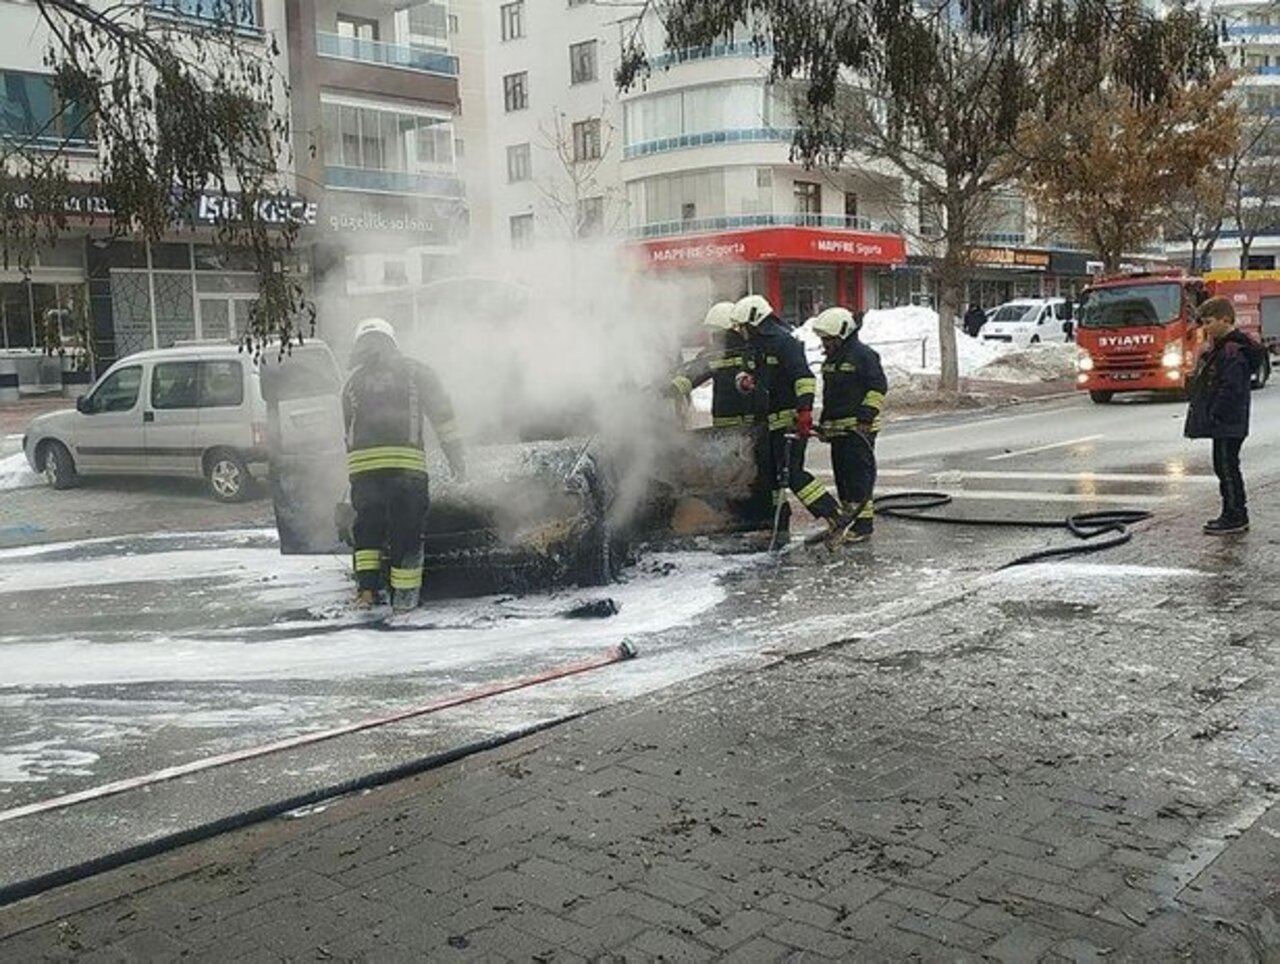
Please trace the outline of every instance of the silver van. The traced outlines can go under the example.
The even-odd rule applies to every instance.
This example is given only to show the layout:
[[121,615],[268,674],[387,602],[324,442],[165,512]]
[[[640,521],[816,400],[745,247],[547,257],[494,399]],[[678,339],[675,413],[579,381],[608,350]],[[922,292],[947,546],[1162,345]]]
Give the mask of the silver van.
[[227,503],[245,499],[253,479],[267,478],[267,413],[260,386],[258,366],[252,356],[227,343],[199,344],[140,352],[117,361],[76,404],[75,410],[58,411],[36,417],[29,425],[22,441],[27,460],[56,490],[72,487],[80,476],[119,474],[205,478],[213,498]]

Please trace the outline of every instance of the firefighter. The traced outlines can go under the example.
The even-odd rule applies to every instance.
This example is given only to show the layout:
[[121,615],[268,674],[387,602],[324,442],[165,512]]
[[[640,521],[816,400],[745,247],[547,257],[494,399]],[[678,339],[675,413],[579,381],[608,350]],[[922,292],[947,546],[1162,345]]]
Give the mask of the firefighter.
[[720,302],[711,306],[704,319],[704,326],[712,331],[712,344],[678,369],[670,384],[670,393],[686,400],[694,389],[708,380],[712,380],[712,424],[716,427],[748,426],[755,422],[759,404],[756,397],[754,376],[757,369],[755,353],[750,351],[747,341],[731,319],[733,302]]
[[882,414],[887,384],[878,353],[860,341],[858,334],[862,325],[862,315],[841,307],[832,307],[819,314],[813,323],[813,329],[821,337],[825,353],[823,372],[823,402],[818,434],[831,445],[831,455],[838,495],[843,508],[857,515],[846,541],[859,543],[872,535],[874,518],[873,492],[876,474],[875,441],[882,426]]
[[[828,522],[828,545],[836,544],[855,520],[855,513],[843,511],[837,501],[815,477],[804,469],[806,441],[813,435],[813,408],[816,380],[808,365],[804,347],[779,320],[768,300],[759,295],[749,295],[735,303],[731,317],[734,323],[747,333],[749,344],[763,356],[762,389],[767,400],[768,445],[761,447],[759,484],[770,486],[781,533],[789,528],[790,507],[786,500],[786,487],[790,489],[811,514]],[[784,479],[785,488],[778,485]]]
[[423,433],[423,417],[430,420],[456,479],[465,478],[465,459],[451,405],[434,371],[401,353],[393,327],[383,318],[368,318],[358,325],[353,345],[350,375],[342,393],[352,505],[354,510],[354,566],[358,583],[357,608],[373,607],[383,587],[383,549],[389,553],[391,601],[394,611],[406,611],[417,606],[423,579],[424,523],[430,500]]

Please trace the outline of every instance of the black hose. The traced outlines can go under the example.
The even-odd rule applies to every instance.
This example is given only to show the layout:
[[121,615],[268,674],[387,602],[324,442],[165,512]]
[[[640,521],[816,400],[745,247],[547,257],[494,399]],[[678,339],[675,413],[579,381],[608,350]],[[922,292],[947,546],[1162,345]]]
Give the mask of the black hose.
[[[1144,510],[1128,509],[1092,511],[1074,514],[1062,520],[1045,520],[1010,518],[981,518],[928,515],[929,510],[945,507],[953,502],[952,497],[942,492],[917,491],[880,496],[872,500],[878,514],[887,517],[916,521],[975,527],[994,527],[1068,531],[1082,541],[1076,544],[1042,550],[1021,556],[1001,566],[1000,570],[1049,560],[1095,553],[1125,545],[1132,540],[1131,526],[1153,518],[1153,513]],[[875,465],[874,448],[869,440],[859,432],[854,434],[870,452]]]
[[394,767],[305,792],[289,798],[230,815],[211,822],[157,838],[70,866],[0,887],[0,907],[136,862],[158,856],[181,847],[274,818],[286,813],[327,800],[378,787],[432,770],[476,754],[494,749],[582,717],[593,711],[589,710],[563,716],[404,763]]

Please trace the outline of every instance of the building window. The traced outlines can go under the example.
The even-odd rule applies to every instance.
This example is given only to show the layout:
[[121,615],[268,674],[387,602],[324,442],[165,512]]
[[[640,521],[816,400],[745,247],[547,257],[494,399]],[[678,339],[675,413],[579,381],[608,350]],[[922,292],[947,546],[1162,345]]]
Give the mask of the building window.
[[507,174],[509,183],[516,183],[530,180],[532,176],[531,165],[531,151],[530,144],[524,143],[507,147]]
[[604,224],[604,196],[598,196],[580,199],[577,204],[577,233],[579,237],[585,237],[596,236],[602,233]]
[[336,18],[337,34],[341,37],[364,41],[375,41],[379,40],[378,31],[378,21],[369,19],[351,16],[340,12]]
[[148,7],[157,12],[186,19],[210,22],[229,23],[242,28],[256,28],[260,26],[259,19],[258,0],[148,0]]
[[503,80],[504,86],[504,105],[507,112],[522,110],[528,108],[527,71],[506,75]]
[[0,73],[0,138],[40,144],[59,145],[67,143],[87,144],[94,140],[94,128],[91,117],[83,110],[61,102],[54,88],[52,78],[45,75],[5,70]]
[[771,189],[773,184],[772,169],[768,168],[760,168],[756,170],[756,184],[758,189]]
[[681,221],[691,221],[696,219],[697,215],[697,206],[695,202],[684,202],[681,207]]
[[330,166],[415,173],[451,172],[454,168],[454,131],[451,123],[444,118],[341,103],[321,102],[321,117],[326,136],[324,161]]
[[459,19],[457,14],[447,14],[447,29],[449,34],[456,34],[459,29]]
[[515,0],[517,1],[504,4],[500,7],[501,33],[501,40],[507,41],[524,37],[524,0]]
[[937,205],[923,198],[918,202],[918,212],[919,228],[921,237],[927,239],[937,239],[941,237],[943,232],[942,226]]
[[597,55],[597,44],[595,40],[588,41],[571,45],[569,49],[571,69],[571,83],[576,84],[591,82],[598,80]]
[[845,216],[848,218],[858,218],[858,195],[854,192],[846,192],[844,196],[845,206]]
[[532,246],[534,235],[534,214],[523,214],[509,217],[511,241],[513,249],[527,249]]
[[794,185],[795,213],[800,214],[821,214],[821,184],[814,182],[795,181]]
[[601,121],[596,118],[579,122],[575,122],[572,127],[573,145],[573,158],[575,162],[600,159],[601,155]]

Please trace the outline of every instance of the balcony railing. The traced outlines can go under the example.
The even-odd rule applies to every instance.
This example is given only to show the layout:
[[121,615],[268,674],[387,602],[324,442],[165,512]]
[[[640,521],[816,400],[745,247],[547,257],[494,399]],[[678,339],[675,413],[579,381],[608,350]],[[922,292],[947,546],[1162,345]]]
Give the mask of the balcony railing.
[[758,213],[651,223],[630,228],[628,234],[633,239],[650,239],[731,230],[766,227],[802,227],[898,234],[898,229],[892,224],[873,221],[867,218],[832,215],[792,213]]
[[381,193],[403,194],[460,199],[465,197],[465,182],[456,176],[333,166],[325,166],[325,182],[327,187]]
[[982,244],[1013,247],[1025,245],[1027,239],[1025,233],[1019,232],[995,232],[981,234],[974,236],[973,241],[978,244]]
[[1280,34],[1280,25],[1248,24],[1234,24],[1226,27],[1228,37],[1239,39],[1246,39],[1260,36]]
[[452,77],[458,77],[458,58],[452,55],[411,46],[342,36],[324,31],[317,31],[316,36],[317,53],[321,56],[354,62],[395,68]]
[[1270,66],[1258,66],[1251,69],[1254,74],[1266,76],[1280,76],[1280,65],[1272,65]]
[[624,158],[629,159],[647,156],[654,154],[695,147],[754,142],[791,142],[796,134],[795,128],[762,128],[722,130],[664,138],[628,145],[624,148]]
[[769,43],[758,45],[750,41],[720,44],[669,51],[649,59],[649,66],[655,70],[668,68],[675,65],[714,59],[772,57],[774,53],[773,45]]

